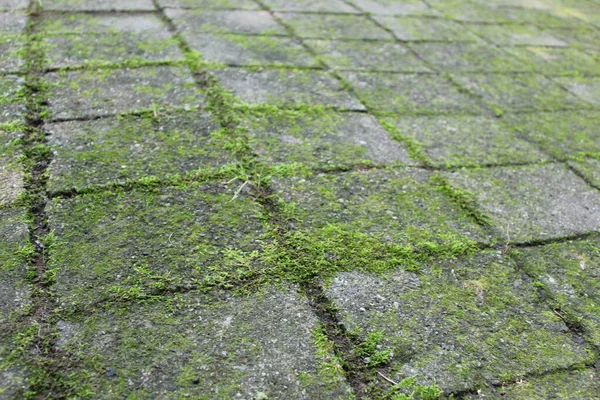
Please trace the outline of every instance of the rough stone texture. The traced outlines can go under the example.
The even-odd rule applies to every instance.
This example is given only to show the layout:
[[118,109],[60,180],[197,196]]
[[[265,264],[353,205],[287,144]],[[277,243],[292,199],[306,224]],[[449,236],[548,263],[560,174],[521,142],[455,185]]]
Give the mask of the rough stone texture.
[[190,10],[180,9],[167,9],[165,12],[168,17],[173,20],[178,29],[185,31],[190,31],[198,33],[209,32],[246,34],[286,34],[285,29],[273,19],[269,12],[265,11],[257,11],[235,10],[230,11],[195,9]]
[[370,164],[383,165],[391,165],[410,162],[405,150],[398,143],[391,139],[389,135],[377,122],[373,117],[360,113],[320,113],[313,116],[297,112],[282,112],[275,116],[258,114],[248,117],[244,125],[248,127],[251,145],[266,163],[287,163],[298,162],[314,167],[321,168]]
[[308,71],[279,69],[259,70],[255,72],[250,70],[235,68],[216,70],[209,72],[216,77],[224,88],[233,92],[241,102],[253,105],[265,104],[288,107],[301,104],[311,104],[324,105],[354,110],[364,110],[364,106],[348,91],[343,88],[338,81],[328,74],[318,71]]
[[117,1],[111,0],[43,0],[43,8],[49,10],[80,11],[146,11],[153,10],[154,8],[151,0],[121,0]]
[[16,333],[12,330],[4,329],[0,336],[0,399],[5,400],[23,398],[24,394],[27,390],[26,380],[28,377],[26,365],[21,361],[14,360],[18,357],[18,349],[11,336]]
[[600,78],[596,77],[566,77],[562,78],[557,78],[556,81],[578,97],[597,107],[600,105]]
[[27,8],[28,4],[28,0],[0,0],[0,10],[5,10],[9,11]]
[[407,48],[400,44],[386,41],[340,41],[318,40],[306,40],[305,43],[329,66],[334,69],[345,70],[383,71],[394,72],[432,72],[424,63]]
[[17,134],[6,132],[0,126],[0,208],[15,202],[20,195],[24,194],[24,180],[23,167],[18,160],[21,153],[18,148],[17,140],[19,135]]
[[363,338],[373,332],[383,332],[383,337],[380,346],[393,352],[387,376],[398,382],[406,377],[415,376],[421,384],[430,385],[435,382],[447,393],[455,391],[472,390],[482,381],[508,381],[532,374],[545,373],[589,360],[585,346],[574,341],[565,323],[544,304],[539,302],[539,296],[528,278],[515,271],[510,262],[495,252],[479,253],[468,259],[433,262],[425,274],[397,271],[381,277],[359,273],[343,273],[337,276],[326,291],[339,310],[344,324]]
[[480,112],[480,107],[470,99],[459,92],[459,90],[443,77],[435,75],[376,73],[342,72],[340,74],[352,87],[364,104],[371,109],[390,113],[405,114],[423,113],[421,114],[461,112]]
[[264,0],[263,3],[270,9],[274,11],[281,11],[292,12],[296,11],[311,12],[321,12],[344,13],[355,13],[359,12],[356,8],[352,7],[342,0],[268,0]]
[[398,39],[406,41],[423,40],[450,41],[472,41],[477,39],[477,37],[457,23],[448,20],[427,18],[405,17],[376,16],[375,19],[384,26],[392,31]]
[[21,37],[6,37],[0,36],[0,72],[16,72],[24,66],[24,61],[21,55],[24,48],[24,39]]
[[391,35],[364,16],[333,14],[315,14],[293,13],[276,13],[277,17],[292,28],[297,36],[303,38],[344,39],[392,39]]
[[253,66],[278,65],[304,67],[313,67],[317,65],[316,60],[302,47],[301,43],[296,40],[285,37],[240,35],[212,33],[197,33],[186,31],[182,35],[194,50],[198,51],[207,63],[218,63],[233,66]]
[[479,116],[423,116],[419,117],[406,117],[394,119],[394,124],[399,130],[400,134],[414,139],[420,146],[426,155],[435,165],[452,167],[457,166],[466,166],[510,164],[515,164],[548,160],[548,156],[544,154],[493,119]]
[[569,48],[543,47],[532,47],[522,48],[516,47],[514,48],[509,48],[508,51],[523,60],[531,69],[541,73],[552,75],[592,74],[600,74],[600,62],[596,59],[580,50]]
[[46,78],[50,85],[50,109],[53,118],[58,119],[101,116],[138,111],[142,109],[161,109],[166,107],[187,108],[195,108],[204,104],[204,97],[196,87],[192,77],[186,69],[178,67],[149,67],[136,69],[130,69],[74,71],[47,74]]
[[592,52],[592,55],[598,55],[600,52],[600,33],[598,30],[582,29],[571,29],[567,30],[556,31],[556,35],[560,36],[561,39],[568,42],[570,46]]
[[556,36],[553,32],[545,31],[531,25],[511,25],[510,29],[506,29],[506,25],[469,25],[468,29],[497,45],[517,45],[536,46],[559,47],[566,47],[567,43]]
[[187,189],[161,189],[151,192],[112,193],[79,196],[72,199],[55,200],[48,209],[50,227],[61,240],[53,249],[50,268],[56,270],[56,283],[53,287],[61,306],[84,306],[95,302],[113,298],[130,298],[167,288],[186,286],[221,276],[235,275],[245,268],[255,272],[263,268],[256,260],[260,236],[263,232],[260,207],[242,194],[232,201],[240,182],[232,183],[230,187],[223,184],[208,184]]
[[162,7],[183,8],[194,8],[217,9],[234,9],[253,10],[257,10],[261,8],[257,3],[251,0],[158,0],[158,2]]
[[430,7],[424,2],[420,0],[404,0],[400,1],[392,0],[350,0],[354,5],[365,12],[373,14],[388,15],[440,15],[440,13]]
[[4,76],[0,75],[0,124],[20,120],[22,119],[25,110],[23,105],[19,103],[18,99],[16,97],[24,82],[24,78],[12,75]]
[[25,13],[19,12],[0,12],[0,35],[18,35],[23,33],[27,23],[27,17]]
[[581,174],[593,185],[597,188],[600,188],[600,159],[588,158],[582,161],[570,161],[569,164],[574,168]]
[[45,130],[50,132],[49,143],[54,154],[49,170],[48,189],[52,191],[74,188],[81,189],[92,184],[108,184],[114,182],[151,176],[163,179],[172,175],[181,174],[201,169],[217,168],[232,160],[223,147],[223,141],[213,137],[220,127],[209,114],[201,112],[167,115],[155,119],[134,117],[115,119],[110,118],[87,121],[72,121],[46,125]]
[[455,186],[473,193],[479,206],[490,218],[494,226],[502,233],[504,242],[527,242],[580,234],[598,230],[600,226],[600,193],[590,187],[580,178],[561,164],[549,164],[541,166],[511,167],[456,171],[445,174]]
[[322,364],[333,360],[332,352],[321,353],[315,345],[313,333],[318,327],[318,321],[305,300],[289,289],[278,291],[268,287],[262,293],[239,297],[224,293],[207,294],[192,292],[178,296],[171,301],[134,305],[128,308],[112,307],[95,314],[59,321],[60,346],[75,353],[91,373],[88,382],[100,398],[159,397],[164,399],[197,398],[284,399],[345,399],[351,397],[351,390],[341,375],[329,372]]

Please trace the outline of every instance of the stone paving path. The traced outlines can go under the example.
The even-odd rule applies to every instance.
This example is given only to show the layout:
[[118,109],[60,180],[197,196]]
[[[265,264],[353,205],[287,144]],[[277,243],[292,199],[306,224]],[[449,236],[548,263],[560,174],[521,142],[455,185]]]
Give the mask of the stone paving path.
[[0,399],[441,399],[600,399],[600,1],[594,0],[37,0],[0,0]]

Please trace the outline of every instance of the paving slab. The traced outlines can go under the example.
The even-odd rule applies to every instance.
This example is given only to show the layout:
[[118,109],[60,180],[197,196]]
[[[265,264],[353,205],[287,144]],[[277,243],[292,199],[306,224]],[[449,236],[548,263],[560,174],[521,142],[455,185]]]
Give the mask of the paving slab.
[[342,166],[381,165],[390,165],[411,163],[406,152],[398,142],[394,141],[372,116],[362,113],[345,113],[325,112],[312,115],[296,111],[281,111],[277,113],[258,113],[247,116],[243,125],[247,127],[250,137],[250,144],[263,161],[270,163],[301,163],[314,168],[337,168]]
[[20,161],[21,153],[18,141],[23,132],[13,132],[3,129],[0,125],[0,207],[4,207],[13,203],[25,192],[24,185],[24,168]]
[[216,32],[196,33],[189,31],[181,33],[183,37],[193,50],[198,51],[205,62],[212,64],[220,64],[232,66],[280,66],[313,67],[318,66],[316,60],[302,45],[299,41],[291,38],[272,36],[245,35],[223,34]]
[[514,133],[492,118],[481,116],[420,116],[418,117],[400,117],[392,120],[401,135],[414,139],[434,165],[445,167],[495,165],[530,163],[549,160],[548,156],[539,151],[535,146],[520,138]]
[[23,37],[15,36],[0,36],[0,72],[15,72],[24,68],[24,60],[23,55],[25,44],[25,40]]
[[58,321],[60,347],[74,353],[89,373],[88,383],[99,398],[145,398],[158,396],[165,399],[195,398],[286,399],[347,399],[353,395],[342,375],[323,364],[335,362],[333,352],[316,346],[315,333],[319,328],[319,323],[305,299],[298,296],[293,289],[278,290],[268,288],[259,293],[241,297],[221,292],[210,295],[198,292],[184,293],[170,299],[148,304],[133,304],[125,308],[117,305],[79,317]]
[[374,110],[390,113],[403,114],[467,113],[478,113],[482,110],[474,101],[462,93],[451,83],[441,76],[429,74],[403,74],[381,73],[340,72],[341,76],[347,81],[367,107]]
[[600,348],[600,299],[598,295],[600,287],[600,255],[597,250],[600,242],[596,237],[585,240],[578,240],[535,247],[519,249],[512,255],[521,269],[536,280],[538,286],[549,299],[560,314],[577,322],[580,331],[596,348]]
[[271,15],[268,11],[230,10],[216,10],[194,9],[190,10],[182,9],[166,9],[165,12],[168,18],[172,20],[180,31],[205,32],[233,33],[242,34],[261,34],[266,35],[270,34],[281,35],[285,35],[286,31]]
[[600,189],[600,160],[592,158],[588,158],[581,161],[576,160],[572,161],[569,161],[569,165],[576,169],[586,180],[596,187]]
[[12,399],[23,398],[28,389],[27,379],[29,378],[27,365],[22,360],[18,360],[19,354],[18,349],[18,345],[13,338],[16,333],[14,330],[4,329],[0,336],[0,399],[4,400]]
[[590,108],[589,103],[583,101],[566,91],[552,80],[542,75],[526,73],[518,74],[490,74],[475,73],[466,75],[454,75],[454,79],[468,90],[481,99],[488,108],[499,115],[506,111],[545,111],[562,110],[572,108]]
[[502,241],[510,243],[529,242],[582,234],[598,230],[600,226],[600,194],[565,166],[560,164],[548,164],[539,166],[510,167],[464,170],[444,173],[452,184],[473,194],[479,207],[488,215],[492,223],[502,235]]
[[391,35],[365,16],[361,15],[319,14],[289,13],[276,13],[276,16],[292,29],[297,36],[302,38],[343,39],[392,39]]
[[27,15],[23,12],[0,12],[0,35],[4,36],[5,35],[19,35],[24,33],[25,28],[27,24]]
[[359,9],[370,14],[387,15],[440,15],[440,13],[427,5],[423,0],[404,0],[400,1],[392,0],[351,0],[350,2],[355,5]]
[[166,107],[181,108],[196,108],[205,104],[204,95],[198,90],[192,77],[186,68],[178,67],[146,67],[135,69],[104,69],[50,73],[44,76],[50,85],[49,93],[50,103],[49,108],[53,119],[86,118],[132,112],[143,110],[158,110]]
[[225,150],[223,141],[214,137],[220,128],[210,114],[201,111],[160,116],[156,118],[141,117],[107,118],[85,121],[71,121],[46,125],[45,130],[49,133],[48,144],[52,148],[53,156],[48,171],[49,176],[48,187],[50,191],[68,190],[72,188],[82,189],[90,185],[108,184],[146,177],[155,177],[161,179],[194,171],[216,169],[234,160]]
[[516,45],[535,46],[558,47],[568,47],[567,42],[563,40],[553,31],[543,30],[532,25],[513,24],[508,26],[504,24],[496,25],[479,25],[471,24],[466,27],[478,35],[491,42],[497,45]]
[[335,277],[326,292],[337,308],[345,326],[364,340],[370,335],[380,334],[379,349],[391,352],[385,375],[397,382],[409,377],[415,377],[418,383],[427,386],[435,383],[446,393],[474,390],[485,382],[506,381],[532,374],[541,374],[590,360],[585,345],[576,342],[564,322],[544,303],[540,301],[536,290],[529,280],[517,271],[509,260],[493,251],[478,253],[470,258],[432,262],[421,275],[412,272],[396,271],[380,276],[354,272],[342,273]]
[[267,0],[263,0],[262,3],[273,11],[298,12],[320,12],[343,13],[357,13],[360,11],[351,6],[346,2],[342,0]]
[[534,71],[550,75],[568,75],[589,74],[596,75],[600,74],[600,61],[580,50],[569,48],[545,47],[529,47],[525,48],[520,47],[516,48],[507,48],[507,51],[522,60]]
[[158,4],[162,7],[181,8],[193,8],[216,9],[231,9],[254,10],[259,10],[261,7],[255,1],[249,0],[158,0]]
[[432,72],[425,63],[412,53],[410,49],[403,45],[387,41],[358,41],[350,40],[346,41],[336,40],[305,40],[304,43],[308,45],[318,56],[323,61],[330,67],[337,70],[357,70],[391,72]]
[[259,271],[264,267],[256,260],[260,246],[258,240],[264,232],[261,220],[262,212],[260,206],[241,193],[232,201],[241,183],[233,183],[229,186],[214,183],[186,189],[160,189],[150,192],[107,193],[81,196],[70,199],[57,199],[48,208],[49,226],[60,240],[53,248],[49,269],[55,271],[56,282],[53,286],[57,303],[64,307],[84,307],[94,302],[123,298],[134,298],[160,290],[181,286],[191,287],[214,277],[233,276],[241,271]]
[[281,69],[261,69],[256,71],[249,69],[235,68],[218,69],[209,72],[218,79],[223,88],[230,91],[239,98],[239,102],[251,105],[259,105],[263,104],[290,107],[315,104],[354,110],[361,110],[365,109],[358,99],[342,86],[335,78],[328,74],[320,71]]
[[22,120],[25,110],[24,106],[19,102],[18,95],[25,81],[23,77],[12,75],[8,75],[4,76],[0,75],[0,124],[7,123],[15,121]]
[[593,29],[583,29],[574,29],[556,30],[555,34],[568,43],[570,47],[577,48],[593,52],[597,57],[600,53],[600,31]]
[[0,0],[0,10],[4,10],[9,11],[15,10],[24,9],[28,7],[28,0]]
[[476,41],[477,37],[457,23],[453,21],[443,19],[433,18],[402,17],[382,16],[375,16],[374,18],[381,24],[392,31],[397,38],[404,41]]
[[44,9],[49,10],[74,11],[146,11],[155,10],[151,0],[120,0],[117,2],[110,0],[44,0],[42,4]]
[[576,96],[595,106],[595,107],[600,106],[600,78],[596,77],[585,77],[565,77],[557,78],[554,80],[567,89]]

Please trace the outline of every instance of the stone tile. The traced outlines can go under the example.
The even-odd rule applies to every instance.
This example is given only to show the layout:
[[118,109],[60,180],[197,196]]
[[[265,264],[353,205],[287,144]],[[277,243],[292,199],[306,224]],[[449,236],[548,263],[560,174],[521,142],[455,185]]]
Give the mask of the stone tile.
[[357,15],[321,14],[285,13],[278,13],[277,16],[286,24],[292,28],[297,36],[303,38],[344,39],[392,39],[391,35],[371,21],[365,16]]
[[16,142],[19,138],[19,134],[15,134],[4,131],[0,125],[0,209],[15,202],[24,192],[24,168],[19,159],[21,154],[18,143]]
[[27,23],[27,17],[25,13],[17,12],[0,12],[0,35],[4,36],[5,35],[10,36],[23,34]]
[[[598,188],[600,188],[600,159],[588,158],[582,161],[577,160],[569,161],[569,164],[574,168],[582,175],[592,184]],[[600,153],[598,156],[600,157]]]
[[363,11],[372,14],[387,15],[440,15],[440,13],[430,7],[424,2],[421,0],[404,0],[400,1],[392,0],[350,0],[354,5]]
[[558,29],[555,34],[568,43],[570,47],[581,49],[587,51],[595,52],[596,57],[600,55],[600,31],[597,30],[583,29],[576,30],[571,29],[567,30],[558,31]]
[[552,47],[566,47],[569,45],[552,31],[548,31],[537,28],[531,25],[510,25],[508,30],[507,25],[476,25],[472,24],[467,26],[469,30],[479,35],[495,44],[504,46],[509,45],[541,46]]
[[305,40],[305,42],[326,64],[334,69],[345,70],[383,71],[400,72],[431,72],[424,62],[417,58],[410,50],[401,44],[385,41],[339,41],[317,40]]
[[248,128],[250,136],[250,144],[263,161],[270,163],[291,163],[298,162],[315,168],[327,168],[368,164],[385,165],[392,165],[400,163],[410,163],[407,153],[378,123],[373,117],[363,113],[340,113],[328,112],[311,114],[294,111],[280,111],[282,112],[264,114],[258,113],[248,116],[244,124]]
[[43,8],[47,10],[81,11],[144,11],[155,10],[151,0],[120,0],[116,2],[112,0],[43,0]]
[[14,36],[10,37],[0,36],[0,72],[16,72],[24,67],[24,60],[22,55],[25,47],[25,39],[22,37],[16,37]]
[[387,113],[410,114],[421,113],[425,114],[463,112],[479,112],[479,108],[472,100],[460,93],[456,87],[442,77],[434,75],[375,73],[341,72],[342,76],[353,88],[362,101],[371,109]]
[[417,54],[429,63],[444,72],[513,72],[531,71],[532,67],[527,65],[514,56],[495,46],[482,43],[457,42],[453,43],[432,43],[409,43],[408,46],[414,50]]
[[536,279],[543,294],[548,297],[554,308],[565,317],[578,322],[583,334],[596,348],[600,348],[600,256],[598,252],[599,241],[597,237],[584,240],[578,240],[520,249],[512,256],[523,271]]
[[505,111],[559,110],[571,108],[585,108],[590,106],[583,102],[560,87],[551,80],[541,75],[533,74],[500,74],[496,75],[482,74],[471,74],[469,75],[455,76],[456,81],[478,97],[480,97],[487,107],[498,114],[501,114]]
[[358,13],[359,11],[342,0],[264,0],[262,1],[270,10],[274,11],[297,12],[297,11],[304,12],[324,12],[347,13]]
[[[221,292],[210,295],[198,292],[185,293],[169,299],[149,304],[140,303],[125,307],[114,305],[90,315],[69,318],[58,322],[60,331],[59,346],[74,353],[89,373],[87,382],[99,397],[124,398],[156,397],[170,398],[313,399],[339,399],[352,397],[352,391],[345,381],[332,351],[319,348],[314,334],[319,328],[319,323],[307,301],[288,288],[280,291],[269,288],[260,293],[244,296],[236,296]],[[106,368],[110,368],[111,374],[106,374]]]
[[165,178],[198,170],[217,168],[232,160],[223,148],[224,144],[212,137],[220,127],[209,114],[200,112],[161,116],[157,119],[130,117],[115,119],[101,119],[89,121],[72,121],[45,125],[45,130],[50,133],[47,140],[54,154],[49,170],[48,190],[53,191],[75,188],[79,189],[96,184],[105,184],[150,176]]
[[0,74],[0,124],[14,121],[22,119],[25,111],[24,106],[18,102],[17,96],[19,91],[24,83],[24,78],[12,75],[2,76]]
[[241,35],[210,33],[204,33],[182,32],[183,36],[192,49],[201,53],[203,59],[209,63],[218,63],[235,66],[266,65],[280,65],[306,67],[313,67],[317,65],[316,61],[304,48],[299,41],[287,37]]
[[101,116],[138,111],[142,109],[161,109],[165,107],[178,107],[191,108],[198,107],[204,104],[204,96],[200,93],[187,69],[178,67],[146,67],[135,69],[70,71],[66,72],[46,74],[46,78],[51,87],[49,96],[50,102],[49,108],[53,118],[58,119]]
[[3,362],[0,365],[0,398],[5,399],[13,399],[24,398],[29,386],[27,382],[29,377],[26,362],[15,354],[18,350],[13,338],[16,333],[13,329],[3,328],[0,337],[0,358]]
[[567,89],[578,97],[595,106],[600,106],[600,78],[596,77],[564,77],[562,78],[554,78],[558,83]]
[[511,381],[529,375],[538,375],[588,362],[590,358],[585,346],[574,341],[565,323],[540,300],[537,292],[529,280],[514,268],[511,262],[494,251],[479,253],[467,258],[432,262],[422,274],[398,271],[379,276],[355,272],[342,273],[335,277],[326,292],[341,316],[341,320],[349,331],[355,332],[364,340],[370,335],[380,335],[379,350],[391,352],[387,376],[395,381],[414,376],[421,385],[437,384],[446,393],[475,390],[482,382]]
[[445,174],[456,187],[472,192],[481,210],[489,216],[492,223],[503,236],[503,240],[517,243],[549,239],[586,233],[600,228],[600,193],[591,188],[580,178],[560,163],[537,166],[492,168],[451,172]]
[[293,224],[294,228],[307,230],[318,237],[324,231],[333,227],[345,232],[356,232],[398,245],[408,245],[417,247],[424,241],[443,245],[455,241],[464,243],[472,239],[484,239],[486,235],[482,230],[429,184],[431,174],[426,171],[414,168],[397,168],[393,170],[371,170],[329,175],[320,174],[309,177],[282,178],[275,181],[274,188],[285,202],[294,210],[294,217],[298,222]]
[[28,1],[26,0],[0,0],[0,10],[5,10],[9,11],[14,10],[24,9],[28,7]]
[[225,276],[229,278],[247,273],[255,273],[264,267],[257,261],[260,236],[264,233],[262,222],[262,208],[242,193],[231,202],[239,187],[238,182],[230,186],[215,183],[181,189],[158,189],[147,192],[138,191],[84,195],[68,199],[57,199],[48,207],[49,225],[58,239],[53,249],[48,268],[56,271],[56,283],[52,286],[61,307],[84,307],[102,300],[135,298],[173,287],[192,287],[202,282]]
[[529,47],[525,48],[519,47],[513,47],[506,50],[523,60],[529,66],[531,70],[550,75],[600,74],[600,61],[585,53],[579,50],[570,48],[540,47]]
[[286,31],[280,24],[276,22],[268,11],[257,11],[237,10],[233,11],[196,9],[192,10],[178,9],[166,9],[166,15],[173,20],[180,31],[189,31],[198,33],[209,32],[247,34],[274,34],[285,35]]
[[478,38],[459,24],[455,22],[448,20],[433,18],[400,17],[382,16],[373,17],[384,26],[393,31],[393,32],[398,39],[406,41],[422,41],[427,40],[432,41],[473,41]]
[[233,94],[239,97],[240,102],[252,105],[266,104],[280,106],[292,107],[296,105],[316,104],[355,110],[364,110],[364,106],[351,94],[341,86],[339,82],[329,75],[320,71],[268,70],[262,70],[254,72],[243,69],[228,69],[210,71],[221,83],[224,88],[233,92]]
[[395,118],[394,123],[401,135],[411,138],[416,141],[434,165],[447,167],[510,164],[515,164],[548,160],[548,156],[544,154],[493,119],[481,116],[423,116]]
[[77,14],[51,14],[43,18],[38,26],[38,31],[44,34],[114,34],[129,35],[135,37],[147,35],[149,38],[162,40],[170,38],[170,34],[164,24],[156,15],[150,14],[129,14],[109,13],[83,14],[79,13]]
[[216,9],[232,9],[255,10],[259,10],[260,6],[255,2],[251,0],[157,0],[161,7],[182,8],[193,8]]
[[595,154],[600,155],[600,133],[597,129],[600,123],[600,112],[563,112],[557,113],[553,112],[529,114],[511,115],[505,120],[507,125],[519,135],[536,144],[544,151],[556,158],[563,160],[575,157],[582,157],[588,154]]

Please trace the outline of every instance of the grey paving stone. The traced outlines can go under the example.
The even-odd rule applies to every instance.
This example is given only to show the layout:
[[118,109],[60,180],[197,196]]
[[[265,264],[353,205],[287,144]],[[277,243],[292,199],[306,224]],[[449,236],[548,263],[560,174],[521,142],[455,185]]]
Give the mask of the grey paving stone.
[[21,164],[19,159],[21,154],[17,141],[19,138],[19,133],[11,133],[4,130],[0,126],[0,208],[15,202],[24,192],[24,168]]
[[529,141],[535,143],[544,151],[556,158],[562,160],[583,157],[587,155],[600,155],[600,133],[597,129],[600,123],[600,113],[591,111],[582,111],[578,112],[555,112],[511,115],[503,119],[510,128]]
[[16,35],[23,34],[27,23],[27,17],[25,13],[21,12],[0,12],[0,35]]
[[569,29],[567,30],[556,30],[555,35],[568,43],[570,47],[581,49],[588,51],[595,52],[596,56],[600,55],[600,33],[598,30],[586,29]]
[[24,83],[24,78],[12,75],[7,75],[5,76],[0,76],[0,124],[5,123],[22,120],[25,109],[22,104],[19,103],[17,96],[19,91]]
[[298,37],[305,38],[340,39],[392,39],[391,35],[371,21],[366,16],[358,15],[320,14],[286,13],[277,13],[276,15],[286,24],[290,26]]
[[155,10],[151,0],[121,0],[117,1],[109,0],[43,0],[43,8],[49,10],[80,11],[142,11]]
[[239,98],[242,103],[253,105],[265,104],[290,107],[301,104],[313,104],[337,107],[353,110],[364,110],[364,106],[351,94],[341,86],[339,82],[328,74],[318,71],[274,70],[276,69],[254,71],[236,68],[210,71],[221,83],[224,88],[231,91]]
[[484,382],[499,381],[513,381],[527,375],[537,375],[587,362],[590,357],[584,344],[576,343],[565,323],[542,302],[530,281],[515,269],[510,261],[495,252],[484,252],[465,259],[432,262],[423,274],[398,271],[379,276],[355,272],[341,273],[333,280],[326,293],[338,310],[347,329],[358,333],[363,340],[375,334],[380,334],[379,349],[392,352],[387,376],[397,382],[413,375],[421,385],[437,384],[446,393],[473,390]]
[[257,10],[261,8],[257,3],[251,0],[158,0],[158,2],[162,7],[183,8],[194,8],[217,9],[234,9],[253,10]]
[[24,62],[23,53],[25,45],[25,40],[23,37],[15,36],[0,36],[0,72],[16,72],[24,67]]
[[451,172],[445,174],[456,187],[472,192],[481,210],[489,216],[493,225],[501,232],[505,241],[518,243],[555,238],[586,233],[600,229],[600,193],[590,187],[580,178],[560,163],[536,166],[492,168]]
[[596,77],[564,77],[560,78],[555,78],[556,81],[578,97],[595,106],[600,106],[600,78]]
[[363,102],[371,109],[383,112],[399,114],[409,114],[422,113],[426,114],[460,112],[480,112],[479,106],[473,101],[459,92],[457,88],[445,79],[436,75],[431,75],[376,73],[340,72],[343,77],[354,89]]
[[4,329],[0,336],[0,360],[2,360],[2,364],[0,364],[0,399],[5,400],[23,398],[28,389],[27,377],[28,379],[27,367],[23,361],[18,359],[18,353],[17,344],[14,343],[13,337],[16,333],[14,330]]
[[56,200],[48,207],[49,225],[59,240],[53,248],[48,268],[56,271],[56,284],[52,287],[57,296],[56,301],[62,307],[77,306],[81,308],[102,300],[139,298],[159,290],[181,286],[191,288],[204,281],[253,273],[265,268],[257,261],[260,236],[264,233],[261,207],[241,193],[231,202],[240,184],[234,183],[230,186],[214,183],[183,189],[157,189],[151,192],[106,193],[79,196],[71,199]]
[[168,39],[170,35],[166,27],[158,17],[152,14],[116,13],[106,13],[86,14],[79,13],[75,14],[61,14],[57,15],[53,14],[43,17],[37,29],[40,33],[48,34],[126,34],[135,37],[139,35],[147,35],[151,38],[156,39]]
[[202,112],[195,112],[162,116],[157,119],[131,117],[116,119],[111,118],[88,121],[72,121],[46,125],[45,130],[49,132],[48,143],[52,148],[53,158],[49,168],[48,190],[53,191],[74,188],[81,189],[92,184],[105,184],[150,176],[162,178],[203,169],[217,168],[233,160],[223,148],[224,142],[212,137],[220,127],[209,114]]
[[570,161],[569,160],[569,164],[577,170],[581,174],[592,184],[599,188],[600,188],[600,160],[592,158],[588,158],[583,161],[576,160]]
[[525,64],[516,57],[498,47],[483,43],[458,42],[452,43],[432,43],[408,43],[407,45],[411,48],[421,57],[429,63],[443,72],[516,72],[531,71],[533,67]]
[[393,170],[369,170],[331,175],[321,174],[305,177],[284,178],[276,180],[274,187],[284,201],[293,207],[295,218],[299,221],[293,225],[298,229],[303,229],[313,232],[334,227],[347,231],[370,235],[385,242],[413,245],[425,241],[442,244],[454,241],[463,242],[470,239],[485,240],[486,235],[481,228],[467,218],[428,182],[432,175],[426,171],[414,168],[397,168]]
[[548,160],[549,157],[540,152],[537,148],[504,127],[494,119],[481,116],[422,116],[420,117],[407,117],[395,118],[394,123],[401,135],[414,139],[423,150],[425,154],[435,165],[448,167],[492,165],[534,162]]
[[190,31],[199,33],[206,32],[231,33],[244,34],[274,34],[285,35],[286,31],[281,25],[276,22],[268,11],[227,10],[213,10],[195,9],[191,10],[179,9],[167,9],[165,12],[168,17],[173,20],[178,29],[182,31]]
[[28,0],[0,0],[0,10],[5,10],[9,11],[14,10],[23,9],[27,8],[28,4]]
[[[314,332],[319,329],[319,323],[305,299],[288,289],[279,291],[269,288],[260,293],[238,297],[225,293],[204,294],[197,292],[186,293],[170,299],[150,304],[135,304],[126,308],[116,305],[91,315],[59,321],[58,325],[61,330],[60,347],[74,352],[90,372],[88,382],[100,398],[145,397],[158,397],[166,399],[195,398],[286,399],[345,399],[353,396],[342,375],[324,363],[336,363],[333,352],[317,347]],[[115,373],[108,377],[106,367]]]
[[508,52],[518,57],[522,60],[529,66],[531,70],[550,75],[600,74],[600,61],[580,50],[569,48],[543,47],[529,47],[525,48],[517,47],[507,48]]
[[178,67],[146,67],[137,69],[101,70],[73,71],[47,74],[46,78],[50,85],[49,95],[50,103],[49,108],[53,118],[58,119],[100,116],[137,111],[141,109],[161,109],[165,107],[177,107],[192,108],[202,106],[204,102],[204,97],[195,86],[193,79],[187,69]]
[[392,0],[350,0],[354,5],[363,11],[371,14],[390,15],[440,15],[440,13],[430,7],[424,2],[421,0],[404,0],[400,1]]
[[312,67],[317,65],[316,61],[298,41],[290,38],[271,36],[260,36],[207,33],[182,32],[182,35],[193,50],[198,51],[204,60],[210,63],[218,63],[235,66],[268,65],[278,65],[308,67]]
[[478,25],[472,24],[467,26],[469,30],[498,45],[517,45],[536,46],[559,47],[567,47],[568,45],[566,41],[562,39],[552,31],[543,30],[530,25]]
[[431,72],[424,62],[417,57],[407,48],[400,44],[386,41],[356,41],[352,40],[348,41],[312,40],[305,40],[305,42],[326,64],[334,69],[349,70],[381,71],[404,72]]
[[410,163],[407,153],[378,123],[373,117],[363,113],[340,113],[328,112],[311,115],[304,112],[290,111],[282,111],[275,114],[271,113],[265,114],[257,113],[247,117],[244,124],[248,128],[250,136],[250,144],[265,162],[274,163],[286,163],[299,162],[312,167],[325,168],[370,164],[391,165],[402,163]]
[[570,94],[551,80],[539,74],[478,74],[454,76],[456,80],[468,90],[480,97],[487,107],[498,114],[502,114],[505,111],[559,110],[571,108],[588,108],[589,104]]
[[358,13],[359,11],[342,0],[263,0],[262,2],[270,9],[274,11],[281,11],[292,12],[296,11],[309,12],[325,12],[348,13]]
[[446,41],[472,41],[477,40],[477,37],[457,23],[449,20],[433,18],[402,17],[382,16],[375,16],[374,18],[384,26],[393,31],[393,32],[398,39],[406,41],[412,41],[416,40],[421,41],[425,40]]
[[574,321],[578,321],[580,330],[591,344],[600,349],[600,275],[599,271],[600,259],[598,252],[599,241],[596,237],[585,240],[578,240],[520,249],[513,256],[520,267],[526,273],[536,279],[540,288],[549,299],[555,309],[566,318],[570,318]]

